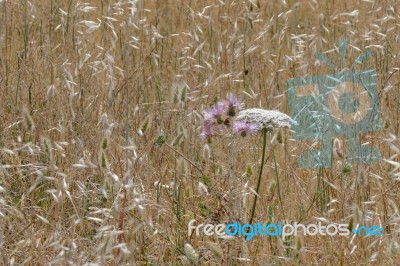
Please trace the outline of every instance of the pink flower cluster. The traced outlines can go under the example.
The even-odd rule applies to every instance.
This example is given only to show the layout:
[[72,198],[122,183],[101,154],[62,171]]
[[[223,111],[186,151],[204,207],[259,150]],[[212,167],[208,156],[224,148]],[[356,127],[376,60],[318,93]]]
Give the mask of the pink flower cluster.
[[242,107],[242,103],[232,94],[228,94],[226,99],[223,101],[218,103],[204,113],[203,130],[200,136],[203,141],[209,140],[213,136],[222,135],[230,131],[234,134],[240,135],[244,137],[250,134],[257,132],[258,130],[257,124],[249,122],[235,121],[235,117],[238,113],[238,112]]

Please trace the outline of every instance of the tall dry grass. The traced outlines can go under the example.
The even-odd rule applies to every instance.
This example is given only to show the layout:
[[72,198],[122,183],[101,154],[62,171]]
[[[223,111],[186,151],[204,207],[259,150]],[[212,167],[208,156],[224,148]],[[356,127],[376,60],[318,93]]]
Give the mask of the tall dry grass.
[[[399,110],[400,4],[397,0],[325,1],[262,1],[258,0],[222,1],[112,1],[0,0],[0,146],[1,150],[0,193],[0,248],[1,264],[8,265],[183,265],[294,265],[396,265],[400,259],[399,208]],[[221,240],[211,237],[187,236],[187,222],[194,218],[199,223],[225,223],[229,220],[226,210],[230,154],[225,140],[217,140],[206,146],[199,140],[202,111],[231,91],[242,98],[248,107],[259,107],[287,112],[286,79],[293,77],[331,73],[330,69],[315,60],[315,52],[324,52],[338,64],[338,40],[345,36],[350,43],[346,63],[349,67],[366,48],[372,49],[373,57],[361,65],[360,69],[376,68],[383,125],[382,132],[363,135],[363,141],[369,141],[379,148],[385,160],[377,164],[340,167],[340,157],[332,169],[298,169],[297,154],[318,143],[293,141],[288,130],[275,131],[269,138],[266,163],[255,220],[275,222],[279,221],[326,222],[379,225],[385,229],[383,237],[311,237],[286,239],[259,237],[247,242],[242,239]],[[240,191],[244,206],[245,217],[249,217],[262,145],[261,136],[254,136],[239,143],[235,158],[236,175],[243,182]]]

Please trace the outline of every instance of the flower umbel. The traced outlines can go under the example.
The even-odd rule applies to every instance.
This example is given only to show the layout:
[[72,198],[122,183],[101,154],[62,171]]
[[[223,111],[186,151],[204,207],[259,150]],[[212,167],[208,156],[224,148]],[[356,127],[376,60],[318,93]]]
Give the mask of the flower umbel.
[[237,117],[237,120],[256,124],[259,130],[265,129],[268,130],[272,130],[273,128],[286,127],[290,127],[294,121],[287,115],[278,111],[274,110],[268,110],[256,108],[251,108],[240,111]]

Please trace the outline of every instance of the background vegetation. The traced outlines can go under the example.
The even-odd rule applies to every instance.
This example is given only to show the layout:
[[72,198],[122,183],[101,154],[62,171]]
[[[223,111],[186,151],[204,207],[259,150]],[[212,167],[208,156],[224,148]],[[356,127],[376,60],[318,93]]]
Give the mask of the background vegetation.
[[[395,0],[326,1],[306,0],[263,1],[259,0],[211,1],[128,1],[24,0],[14,1],[0,0],[0,212],[0,248],[1,264],[98,265],[221,265],[301,265],[397,264],[400,259],[399,218],[399,148],[400,95],[399,91],[400,23],[400,3]],[[362,135],[362,141],[372,143],[379,148],[385,160],[378,164],[348,166],[337,156],[332,169],[298,169],[297,157],[300,152],[318,146],[316,141],[292,141],[289,129],[278,130],[269,136],[266,161],[255,221],[316,223],[321,222],[379,225],[385,229],[383,237],[309,237],[288,239],[261,237],[248,241],[238,238],[221,240],[213,237],[187,236],[187,222],[194,218],[197,223],[227,223],[227,183],[230,159],[234,158],[237,177],[241,180],[239,188],[244,206],[250,206],[254,195],[262,143],[260,135],[238,140],[235,151],[230,151],[224,138],[206,145],[200,141],[202,111],[232,92],[244,101],[247,107],[274,109],[287,113],[286,82],[288,78],[333,73],[330,69],[315,60],[315,52],[322,52],[339,64],[338,42],[341,37],[349,39],[346,66],[350,66],[365,49],[370,48],[373,56],[355,69],[376,69],[383,127],[381,132]],[[246,207],[243,214],[244,222],[248,220],[250,208]]]

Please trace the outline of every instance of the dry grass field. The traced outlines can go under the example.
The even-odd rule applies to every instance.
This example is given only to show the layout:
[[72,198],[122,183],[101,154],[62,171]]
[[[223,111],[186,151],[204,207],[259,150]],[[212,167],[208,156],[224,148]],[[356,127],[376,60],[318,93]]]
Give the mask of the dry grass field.
[[[400,161],[400,90],[400,2],[396,0],[299,0],[266,1],[262,0],[123,0],[30,0],[0,0],[0,265],[398,265],[400,260]],[[377,146],[383,158],[381,162],[369,164],[348,164],[336,155],[331,169],[304,169],[297,167],[300,152],[318,147],[318,140],[295,141],[289,128],[276,129],[267,135],[265,163],[254,220],[263,222],[342,223],[382,226],[384,236],[330,236],[254,237],[250,242],[241,237],[223,239],[212,236],[188,234],[188,222],[195,218],[197,223],[227,224],[232,197],[241,207],[238,220],[245,224],[249,220],[260,168],[263,139],[260,133],[244,138],[219,137],[206,144],[200,138],[204,111],[231,92],[243,101],[246,108],[274,109],[288,114],[287,79],[328,74],[333,71],[314,57],[319,51],[340,66],[339,41],[343,37],[348,40],[345,64],[347,70],[366,49],[371,49],[371,57],[357,66],[355,70],[376,69],[382,128],[379,132],[360,133],[361,140]],[[336,143],[345,143],[342,137]]]

